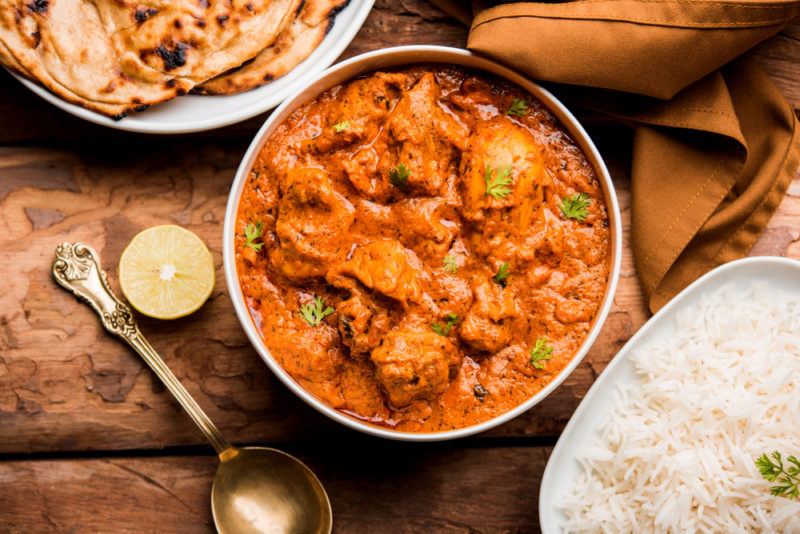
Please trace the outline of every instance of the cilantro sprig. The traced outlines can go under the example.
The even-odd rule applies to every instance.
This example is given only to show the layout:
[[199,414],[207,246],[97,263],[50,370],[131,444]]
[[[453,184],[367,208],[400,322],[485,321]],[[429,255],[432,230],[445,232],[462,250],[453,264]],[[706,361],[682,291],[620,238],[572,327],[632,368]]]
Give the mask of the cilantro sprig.
[[263,233],[263,224],[259,221],[254,224],[249,222],[244,229],[244,235],[246,239],[245,246],[250,248],[257,252],[263,247],[263,243],[255,242],[261,238]]
[[445,317],[445,323],[443,324],[438,322],[436,323],[432,323],[431,327],[434,332],[441,336],[447,336],[455,325],[458,323],[459,317],[457,314],[450,312]]
[[411,174],[409,169],[401,162],[389,171],[389,180],[392,185],[400,189],[406,189],[408,185],[408,180]]
[[781,453],[777,451],[773,451],[770,456],[763,454],[755,461],[756,466],[761,474],[768,482],[775,483],[770,489],[770,495],[784,497],[791,499],[800,499],[800,461],[797,457],[790,455],[785,458],[785,463]]
[[527,113],[528,109],[528,102],[524,99],[519,99],[515,97],[512,101],[512,104],[506,112],[506,114],[510,116],[521,117]]
[[544,369],[544,362],[553,358],[553,347],[548,343],[546,338],[540,337],[536,339],[534,346],[530,348],[529,353],[530,357],[529,361],[532,366],[537,369]]
[[588,208],[592,201],[586,193],[576,193],[578,194],[563,197],[562,201],[559,205],[559,209],[560,209],[565,218],[573,219],[582,222],[585,220],[589,213],[589,209]]
[[493,277],[493,280],[501,286],[506,287],[508,278],[510,274],[510,267],[508,263],[504,262],[499,268],[497,272]]
[[333,308],[329,306],[326,307],[321,297],[315,296],[313,301],[300,307],[300,313],[303,318],[310,326],[315,327],[319,325],[325,317],[335,312]]
[[490,196],[497,200],[502,200],[511,194],[510,184],[512,180],[510,174],[512,169],[511,165],[500,167],[493,170],[487,162],[485,169],[485,174],[484,178],[486,186],[485,195]]
[[449,254],[444,257],[443,262],[443,267],[445,271],[451,274],[455,274],[458,270],[457,260],[456,256],[452,254]]
[[346,130],[350,127],[351,123],[349,120],[345,120],[340,122],[333,125],[333,130],[337,133],[339,133]]

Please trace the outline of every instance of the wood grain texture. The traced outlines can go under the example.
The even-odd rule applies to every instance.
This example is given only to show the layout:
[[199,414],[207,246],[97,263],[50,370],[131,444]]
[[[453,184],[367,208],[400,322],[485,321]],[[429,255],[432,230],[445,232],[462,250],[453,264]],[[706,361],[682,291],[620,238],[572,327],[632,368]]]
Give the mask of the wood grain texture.
[[[551,449],[542,447],[455,448],[404,446],[381,443],[366,448],[333,446],[317,452],[292,450],[318,474],[332,501],[335,532],[363,534],[470,533],[538,533],[537,506],[539,481]],[[0,532],[25,534],[43,532],[96,532],[131,533],[214,532],[209,503],[216,462],[211,456],[169,457],[15,461],[0,463],[0,488],[13,485],[14,491],[3,491]],[[374,465],[382,465],[380,478],[375,476]]]
[[779,34],[761,44],[751,52],[757,58],[763,68],[770,76],[795,110],[800,110],[800,74],[798,74],[798,66],[800,66],[800,22],[796,22]]

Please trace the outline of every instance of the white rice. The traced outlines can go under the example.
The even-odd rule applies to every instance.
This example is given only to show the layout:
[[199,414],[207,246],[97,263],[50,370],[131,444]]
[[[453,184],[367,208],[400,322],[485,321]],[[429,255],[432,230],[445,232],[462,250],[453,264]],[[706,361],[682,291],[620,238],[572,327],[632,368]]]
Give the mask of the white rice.
[[701,303],[676,316],[676,334],[667,340],[651,343],[632,355],[640,382],[617,390],[615,405],[600,429],[595,446],[583,452],[580,461],[585,470],[561,504],[567,519],[563,529],[568,533],[597,532],[675,533],[682,532],[742,533],[749,532],[800,533],[800,502],[769,495],[770,484],[761,477],[753,461],[762,454],[777,450],[785,454],[800,455],[800,302],[757,284],[745,293],[727,287],[703,298]]

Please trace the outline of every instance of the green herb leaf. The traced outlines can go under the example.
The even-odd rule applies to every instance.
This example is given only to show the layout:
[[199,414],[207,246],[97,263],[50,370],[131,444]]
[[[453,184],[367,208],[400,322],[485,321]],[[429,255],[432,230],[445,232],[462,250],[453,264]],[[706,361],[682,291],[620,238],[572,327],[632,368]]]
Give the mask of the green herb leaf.
[[325,304],[319,296],[315,296],[313,301],[300,307],[300,314],[310,326],[315,327],[319,325],[325,317],[335,312],[333,308],[329,306],[325,307]]
[[[512,169],[511,165],[499,167],[493,171],[487,163],[485,170],[485,180],[486,186],[485,195],[491,196],[495,199],[500,200],[505,198],[512,193],[509,186],[512,180],[510,174]],[[494,177],[492,175],[496,173]]]
[[405,189],[408,185],[408,180],[410,176],[410,171],[403,163],[399,163],[399,164],[389,171],[389,180],[391,184],[400,189]]
[[544,337],[538,337],[534,345],[530,350],[530,364],[537,369],[544,369],[544,361],[552,359],[553,355],[553,348]]
[[510,116],[522,117],[527,113],[528,109],[528,105],[527,101],[523,99],[513,98],[512,103],[508,110],[507,110],[506,114]]
[[244,235],[246,239],[245,247],[249,247],[258,252],[263,247],[263,243],[259,243],[255,242],[262,237],[262,224],[260,221],[255,224],[251,223],[247,224],[244,231]]
[[440,323],[432,323],[431,327],[434,332],[441,336],[447,336],[455,325],[456,325],[459,319],[458,315],[454,313],[450,312],[445,317],[446,321],[444,325]]
[[443,262],[443,267],[445,271],[449,273],[454,274],[458,271],[457,259],[455,255],[449,254],[444,257]]
[[559,207],[564,217],[583,222],[589,214],[588,208],[592,201],[586,193],[578,193],[570,197],[570,196],[564,197],[559,205]]
[[497,272],[493,277],[493,280],[503,287],[506,287],[508,278],[510,273],[510,269],[509,264],[504,262],[499,268]]
[[800,499],[800,460],[796,457],[791,455],[786,458],[785,463],[781,453],[777,451],[773,451],[769,458],[765,453],[755,461],[756,466],[763,477],[769,482],[777,482],[770,489],[771,495],[785,497],[791,499]]
[[350,120],[345,120],[334,125],[333,128],[336,133],[339,133],[349,128],[351,124]]

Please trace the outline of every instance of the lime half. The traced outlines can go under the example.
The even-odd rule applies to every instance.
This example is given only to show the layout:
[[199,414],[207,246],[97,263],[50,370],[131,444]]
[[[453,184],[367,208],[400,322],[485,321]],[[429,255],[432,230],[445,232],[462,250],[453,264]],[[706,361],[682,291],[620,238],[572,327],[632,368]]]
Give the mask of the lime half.
[[205,244],[197,235],[183,228],[173,225],[164,225],[146,229],[135,236],[123,252],[119,264],[119,280],[122,291],[131,305],[142,314],[159,319],[173,319],[185,316],[199,309],[211,294],[215,283],[215,274],[212,256]]

